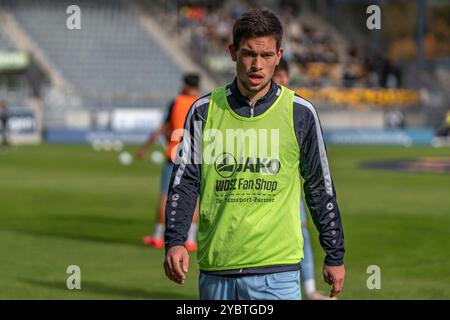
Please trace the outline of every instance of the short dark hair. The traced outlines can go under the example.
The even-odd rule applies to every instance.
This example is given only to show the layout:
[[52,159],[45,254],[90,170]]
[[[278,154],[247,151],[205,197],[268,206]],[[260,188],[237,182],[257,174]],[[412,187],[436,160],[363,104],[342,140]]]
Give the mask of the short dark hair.
[[289,66],[287,61],[283,58],[281,58],[280,61],[275,70],[275,72],[280,71],[287,71],[285,72],[289,73]]
[[187,73],[183,75],[183,82],[186,86],[187,85],[194,87],[199,87],[200,77],[197,73]]
[[234,24],[233,29],[233,45],[238,48],[242,39],[247,39],[252,37],[275,36],[277,49],[280,49],[283,33],[283,29],[280,21],[274,13],[266,9],[250,9],[239,17]]

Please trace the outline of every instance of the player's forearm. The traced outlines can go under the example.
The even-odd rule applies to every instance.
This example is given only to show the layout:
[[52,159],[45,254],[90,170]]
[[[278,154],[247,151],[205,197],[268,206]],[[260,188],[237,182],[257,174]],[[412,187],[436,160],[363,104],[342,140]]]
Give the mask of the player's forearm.
[[143,144],[139,147],[138,152],[142,152],[142,153],[147,151],[150,147],[156,140],[159,135],[160,134],[156,135],[154,131],[147,139],[144,144]]
[[[165,214],[166,219],[165,238],[165,242],[166,252],[172,247],[176,245],[184,245],[187,239],[187,234],[192,222],[193,216],[197,201],[198,195],[198,183],[194,180],[189,180],[188,173],[184,173],[184,177],[183,182],[174,187],[170,188],[167,200]],[[171,181],[172,185],[175,178],[180,169],[179,166],[175,166]]]
[[332,266],[342,265],[344,262],[344,255],[345,251],[344,246],[344,233],[338,205],[335,197],[324,193],[316,192],[312,192],[309,187],[305,186],[306,201],[308,205],[313,221],[319,233],[319,239],[322,247],[326,253],[325,264]]
[[143,146],[143,147],[148,148],[155,143],[160,136],[164,127],[165,126],[162,126],[160,127],[151,133],[147,140]]
[[319,237],[320,243],[326,254],[325,259],[325,264],[332,266],[342,265],[344,262],[344,230],[338,205],[334,191],[331,194],[327,192],[321,178],[319,173],[306,176],[304,187],[305,193],[305,199],[309,209],[313,221],[319,233]]

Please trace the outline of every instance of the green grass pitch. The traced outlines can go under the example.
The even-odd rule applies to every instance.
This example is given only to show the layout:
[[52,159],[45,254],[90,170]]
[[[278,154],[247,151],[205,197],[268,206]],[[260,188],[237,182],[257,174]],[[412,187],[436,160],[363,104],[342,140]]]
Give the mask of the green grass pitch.
[[[129,166],[119,165],[117,152],[96,152],[86,145],[40,145],[0,149],[0,299],[198,299],[197,284],[198,271],[195,254],[191,254],[190,269],[186,283],[182,287],[166,279],[162,268],[163,252],[143,246],[142,237],[151,231],[159,193],[159,167],[147,161],[134,162]],[[450,174],[413,173],[360,169],[360,161],[450,155],[450,150],[421,147],[404,148],[396,147],[330,147],[328,152],[345,230],[347,278],[341,299],[450,299]],[[317,233],[309,218],[309,228],[313,239],[318,287],[323,291],[329,291],[321,276],[323,253],[318,243]],[[66,285],[68,265],[78,265],[81,269],[81,290],[67,290]],[[381,269],[381,290],[369,290],[365,284],[369,276],[366,272],[368,265],[378,265]],[[127,146],[128,152],[135,152],[136,146]]]

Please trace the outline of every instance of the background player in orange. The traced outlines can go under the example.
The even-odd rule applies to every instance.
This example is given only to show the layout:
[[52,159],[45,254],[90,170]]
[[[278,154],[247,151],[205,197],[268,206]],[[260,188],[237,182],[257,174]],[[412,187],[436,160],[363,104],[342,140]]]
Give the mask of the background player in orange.
[[[164,248],[165,209],[167,198],[167,194],[178,145],[183,135],[182,132],[187,114],[191,106],[199,97],[199,87],[200,79],[199,75],[192,73],[183,75],[183,86],[179,95],[173,101],[170,106],[163,124],[149,136],[148,140],[138,150],[136,154],[137,158],[142,159],[149,147],[155,143],[162,134],[168,142],[166,153],[166,161],[161,174],[161,194],[157,212],[156,222],[153,235],[144,236],[144,244],[148,245],[154,248],[160,249]],[[188,238],[185,244],[187,250],[192,251],[197,249],[196,237],[198,217],[198,204],[188,234]]]

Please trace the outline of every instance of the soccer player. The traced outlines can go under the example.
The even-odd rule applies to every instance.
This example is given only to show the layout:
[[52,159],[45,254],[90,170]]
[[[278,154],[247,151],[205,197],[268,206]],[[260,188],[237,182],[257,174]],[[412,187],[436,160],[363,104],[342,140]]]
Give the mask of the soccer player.
[[282,56],[282,26],[277,17],[268,10],[252,9],[238,18],[233,27],[233,42],[229,46],[231,58],[236,62],[236,77],[231,84],[215,89],[195,102],[188,113],[183,138],[172,174],[166,207],[165,255],[164,266],[167,277],[180,284],[184,283],[189,265],[189,254],[184,245],[198,196],[200,200],[200,212],[197,256],[200,270],[199,289],[201,299],[300,299],[300,263],[303,257],[303,242],[300,219],[298,212],[301,192],[300,175],[304,178],[305,198],[314,222],[319,232],[320,243],[326,254],[323,270],[324,280],[332,286],[330,296],[334,297],[342,290],[344,281],[344,234],[319,120],[315,109],[310,103],[283,86],[278,86],[272,79],[274,71]]
[[[303,199],[300,200],[300,211],[301,229],[304,242],[303,246],[304,258],[301,263],[301,282],[307,300],[328,300],[329,298],[316,290],[316,286],[314,270],[314,258],[311,243],[311,241],[307,225],[307,221],[305,209],[303,202]],[[290,79],[289,72],[289,65],[285,59],[281,58],[280,62],[276,68],[273,79],[276,83],[288,87]]]
[[450,110],[448,110],[445,117],[445,121],[444,125],[437,130],[436,135],[438,137],[450,137]]
[[[165,207],[169,185],[170,176],[172,171],[177,146],[182,137],[183,128],[187,113],[193,102],[199,98],[199,88],[200,76],[194,73],[189,73],[184,75],[183,80],[183,86],[179,95],[171,103],[164,122],[161,126],[150,135],[145,144],[140,147],[136,154],[137,158],[142,159],[149,147],[155,143],[162,134],[168,142],[168,146],[166,150],[166,161],[161,174],[161,194],[157,214],[156,223],[153,235],[144,236],[143,243],[157,249],[164,249],[164,241]],[[196,236],[198,215],[197,207],[194,214],[193,222],[190,227],[185,245],[189,251],[195,251],[197,248]]]

